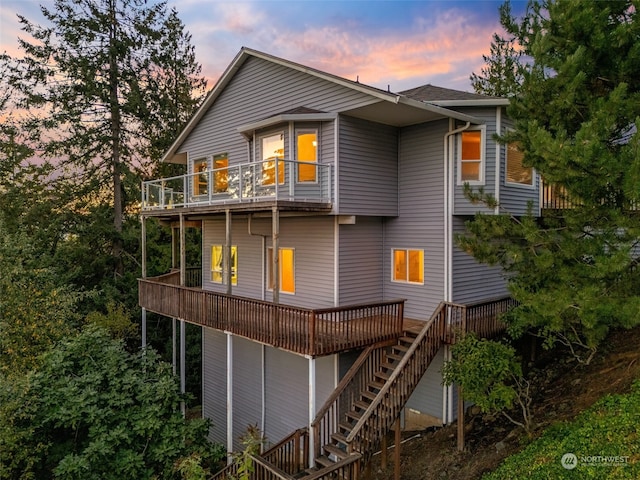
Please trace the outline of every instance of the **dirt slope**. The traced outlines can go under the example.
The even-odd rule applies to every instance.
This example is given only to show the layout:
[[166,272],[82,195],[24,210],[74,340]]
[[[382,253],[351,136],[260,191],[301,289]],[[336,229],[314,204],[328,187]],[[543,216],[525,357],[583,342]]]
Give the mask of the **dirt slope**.
[[[538,436],[547,425],[560,421],[571,419],[605,394],[628,392],[634,379],[640,378],[640,327],[632,330],[612,333],[601,347],[589,366],[582,366],[564,352],[543,352],[531,366],[530,376],[534,385],[534,420],[536,424],[534,436]],[[401,480],[468,480],[480,478],[484,472],[493,470],[503,459],[519,450],[526,441],[523,431],[514,427],[500,417],[494,418],[478,415],[466,417],[466,447],[464,452],[456,451],[456,424],[436,430],[402,433],[405,441],[401,449]],[[390,446],[387,469],[381,469],[380,455],[376,456],[372,465],[372,479],[377,480],[393,480],[393,447]],[[388,445],[394,444],[391,437]]]

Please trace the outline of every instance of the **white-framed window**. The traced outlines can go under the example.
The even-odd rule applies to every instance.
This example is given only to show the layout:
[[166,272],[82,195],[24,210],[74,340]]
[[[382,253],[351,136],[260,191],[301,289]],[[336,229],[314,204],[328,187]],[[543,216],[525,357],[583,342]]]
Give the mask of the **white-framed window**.
[[486,130],[484,125],[476,128],[463,131],[458,135],[458,153],[457,184],[460,185],[467,183],[474,185],[484,184],[485,158],[485,134]]
[[[225,283],[226,275],[226,271],[224,268],[224,247],[221,245],[213,245],[211,248],[211,282],[221,284]],[[231,281],[232,285],[237,285],[238,277],[238,253],[237,246],[231,246]]]
[[416,284],[424,284],[424,250],[420,249],[393,248],[391,253],[392,269],[392,276],[391,280],[394,282]]
[[274,185],[276,176],[276,162],[277,164],[278,184],[284,184],[285,172],[284,161],[284,132],[277,133],[261,137],[260,141],[262,165],[262,185]]
[[524,153],[520,148],[519,142],[510,142],[505,146],[506,158],[505,181],[508,184],[525,186],[530,187],[534,187],[534,172],[532,167],[527,167],[523,165]]
[[193,195],[208,195],[209,171],[209,159],[206,157],[197,159],[193,161]]
[[[285,293],[295,294],[295,248],[279,247],[279,266],[280,292]],[[274,289],[275,279],[273,273],[273,247],[267,247],[267,266],[268,290],[272,291]]]
[[[318,137],[317,130],[298,130],[296,133],[296,160],[303,162],[317,163],[318,159]],[[297,182],[301,183],[306,182],[317,182],[317,167],[314,165],[306,164],[298,164]]]
[[214,193],[224,193],[228,191],[228,170],[229,164],[227,152],[213,156],[213,181]]

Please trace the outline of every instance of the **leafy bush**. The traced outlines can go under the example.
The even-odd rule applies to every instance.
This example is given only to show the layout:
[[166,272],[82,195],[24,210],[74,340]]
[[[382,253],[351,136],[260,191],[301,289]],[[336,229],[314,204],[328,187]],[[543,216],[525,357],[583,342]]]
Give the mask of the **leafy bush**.
[[[207,441],[208,420],[184,420],[179,409],[182,396],[170,365],[160,361],[156,353],[150,350],[131,355],[125,350],[122,341],[113,340],[107,332],[92,324],[76,337],[63,341],[44,356],[39,368],[26,375],[10,380],[0,376],[0,479],[30,479],[35,478],[120,480],[125,479],[180,478],[177,470],[194,472],[198,470],[192,462],[196,458],[204,468],[216,468],[221,452]],[[190,459],[188,469],[181,460]]]
[[[472,333],[468,333],[452,347],[452,360],[445,363],[443,370],[443,378],[446,385],[457,384],[462,387],[465,399],[475,403],[484,413],[500,413],[513,423],[523,427],[529,434],[531,423],[529,384],[523,376],[520,362],[513,348],[502,343],[485,339],[479,339]],[[508,411],[515,404],[519,405],[521,411],[522,421],[516,420]]]

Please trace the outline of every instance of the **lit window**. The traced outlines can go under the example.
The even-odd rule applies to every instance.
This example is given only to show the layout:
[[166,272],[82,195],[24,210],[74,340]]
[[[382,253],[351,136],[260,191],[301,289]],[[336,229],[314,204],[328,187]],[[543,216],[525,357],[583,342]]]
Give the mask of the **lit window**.
[[[297,161],[317,163],[317,132],[299,132],[297,135]],[[316,166],[307,164],[298,164],[298,182],[316,182]]]
[[460,136],[459,161],[459,170],[458,175],[459,183],[481,183],[483,180],[483,130],[470,130],[468,131],[463,131]]
[[[279,265],[280,287],[280,292],[295,293],[295,250],[291,248],[279,248]],[[273,248],[269,246],[267,250],[268,278],[268,289],[273,291],[275,282],[272,268],[273,262]]]
[[[284,159],[284,134],[280,133],[271,136],[263,137],[261,141],[262,153],[262,185],[272,185],[275,183],[276,171],[276,160],[280,160]],[[278,184],[284,184],[284,161],[277,161]]]
[[424,250],[402,249],[393,249],[392,253],[393,261],[392,280],[396,282],[400,282],[422,284],[424,283]]
[[228,155],[225,153],[213,157],[214,180],[214,193],[222,193],[227,192],[228,188]]
[[194,161],[194,195],[208,195],[208,161],[205,157]]
[[[224,247],[221,245],[213,245],[211,251],[211,281],[214,283],[224,283],[226,275],[226,271],[224,268]],[[237,246],[231,246],[231,277],[232,285],[236,285],[237,281],[238,263]]]
[[506,147],[506,180],[508,183],[512,183],[531,186],[533,185],[533,171],[532,167],[524,167],[523,162],[524,155],[517,142],[511,142]]

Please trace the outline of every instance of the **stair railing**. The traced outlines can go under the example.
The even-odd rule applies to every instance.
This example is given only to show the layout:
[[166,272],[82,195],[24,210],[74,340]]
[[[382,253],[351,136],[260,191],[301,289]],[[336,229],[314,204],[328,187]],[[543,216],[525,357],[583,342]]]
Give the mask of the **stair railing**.
[[338,425],[343,415],[349,407],[357,399],[358,395],[367,384],[384,360],[384,351],[387,346],[373,345],[366,348],[360,355],[316,414],[311,426],[314,442],[314,458],[320,457],[322,446],[330,441],[330,435],[338,431]]
[[452,317],[463,318],[464,311],[460,311],[463,307],[442,302],[426,324],[367,410],[363,414],[347,437],[347,441],[349,452],[358,452],[364,455],[362,460],[366,463],[383,437],[391,428],[393,424],[398,418],[402,409],[431,362],[444,342],[448,332],[448,320]]

